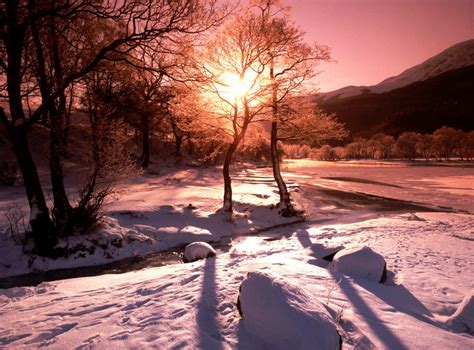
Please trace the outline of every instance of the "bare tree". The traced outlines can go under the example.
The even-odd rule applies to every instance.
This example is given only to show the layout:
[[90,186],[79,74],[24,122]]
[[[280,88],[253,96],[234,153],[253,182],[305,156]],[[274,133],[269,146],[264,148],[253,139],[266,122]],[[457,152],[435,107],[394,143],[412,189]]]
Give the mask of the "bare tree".
[[270,101],[271,111],[271,157],[274,177],[279,189],[280,199],[280,205],[284,206],[281,211],[282,216],[292,216],[296,214],[292,204],[288,190],[281,174],[277,145],[278,139],[278,128],[284,118],[289,122],[288,113],[283,117],[282,109],[288,104],[288,100],[305,94],[305,84],[316,75],[316,65],[321,61],[330,60],[329,51],[327,47],[315,44],[309,45],[304,40],[304,32],[291,22],[288,15],[289,9],[283,6],[279,0],[259,0],[254,2],[257,9],[260,13],[261,28],[259,34],[263,36],[262,61],[266,67],[271,93]]
[[458,146],[460,141],[459,136],[459,131],[450,127],[444,126],[434,131],[433,136],[435,143],[435,145],[439,158],[443,158],[448,161]]
[[[69,0],[55,1],[13,0],[0,3],[0,67],[6,76],[6,89],[8,94],[9,116],[1,108],[0,116],[8,131],[23,179],[30,207],[30,223],[36,248],[41,255],[52,255],[57,235],[54,229],[36,167],[31,155],[28,143],[28,127],[59,106],[62,108],[65,91],[76,81],[94,70],[99,63],[105,59],[130,61],[134,65],[133,52],[138,46],[145,46],[155,50],[161,49],[165,51],[177,44],[181,36],[201,33],[218,23],[222,18],[222,14],[218,11],[214,0],[205,1],[195,0],[170,1],[166,0],[117,1],[93,0],[89,1]],[[97,22],[103,24],[102,30],[109,28],[109,24],[114,21],[119,24],[118,30],[111,32],[98,31],[85,33],[83,39],[77,47],[67,34],[62,37],[67,41],[67,46],[75,48],[78,59],[69,58],[69,62],[74,61],[75,65],[68,71],[60,71],[62,67],[56,60],[54,38],[59,39],[58,27],[53,23],[60,18],[66,24],[68,30],[74,32],[75,28],[86,28],[76,24]],[[30,54],[32,47],[36,44],[39,81],[46,80],[41,77],[41,65],[52,67],[50,77],[55,77],[52,83],[42,85],[41,91],[42,102],[27,118],[23,109],[28,95],[23,93],[25,85],[31,85],[26,74],[31,65]],[[38,51],[44,39],[35,40],[35,36],[47,33],[45,28],[38,28],[49,24],[52,42],[51,61],[40,63],[48,57]],[[60,162],[52,159],[56,179],[61,183]],[[51,142],[57,147],[55,138],[61,135],[54,135]],[[53,133],[60,128],[53,127]]]
[[403,132],[398,138],[396,145],[396,149],[399,156],[403,158],[408,160],[412,160],[416,158],[417,154],[417,149],[416,145],[420,142],[421,138],[421,134],[414,132]]
[[128,129],[123,117],[128,112],[122,108],[121,103],[129,93],[128,85],[123,83],[126,78],[130,78],[130,69],[122,63],[112,63],[108,62],[101,64],[90,74],[82,80],[84,91],[81,101],[90,121],[90,152],[83,151],[89,158],[89,171],[85,179],[85,184],[79,191],[79,198],[76,205],[72,208],[70,218],[63,229],[67,233],[76,232],[85,233],[96,225],[100,216],[99,210],[107,198],[114,193],[114,185],[119,181],[130,177],[138,173],[135,165],[135,161],[131,158],[126,146],[128,139]]
[[211,96],[210,101],[214,104],[217,116],[221,121],[221,128],[230,138],[230,143],[226,151],[223,166],[224,192],[223,211],[231,214],[233,210],[230,168],[235,152],[243,139],[249,126],[265,109],[264,99],[266,94],[266,90],[262,80],[267,61],[263,62],[264,37],[260,35],[261,25],[260,18],[250,11],[242,10],[240,14],[227,24],[225,28],[221,31],[209,45],[206,62],[204,66],[210,75],[210,82],[207,86],[208,92]]
[[[185,84],[178,83],[173,86],[173,96],[170,101],[167,115],[175,141],[175,154],[179,159],[182,155],[182,144],[186,142],[188,155],[195,156],[205,162],[212,160],[217,156],[218,148],[213,146],[220,144],[218,140],[223,138],[215,122],[211,117],[211,113],[201,97],[198,90],[186,86]],[[208,143],[212,147],[205,147]]]

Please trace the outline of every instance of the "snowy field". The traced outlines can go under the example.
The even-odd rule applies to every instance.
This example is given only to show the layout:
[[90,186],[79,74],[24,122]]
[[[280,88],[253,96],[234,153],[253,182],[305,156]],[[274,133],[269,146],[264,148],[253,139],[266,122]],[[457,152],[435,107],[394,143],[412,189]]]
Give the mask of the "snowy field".
[[[474,216],[461,211],[472,211],[474,168],[442,167],[410,167],[400,163],[363,165],[294,161],[285,163],[285,171],[293,196],[308,215],[305,222],[275,228],[256,235],[248,235],[263,228],[285,223],[270,206],[278,199],[267,168],[236,171],[234,192],[237,212],[232,223],[217,211],[222,195],[220,172],[210,169],[171,170],[161,176],[145,176],[124,186],[120,198],[109,205],[103,229],[87,244],[94,245],[93,241],[116,242],[106,249],[96,248],[91,254],[80,251],[65,262],[35,259],[30,265],[18,246],[14,246],[4,238],[0,250],[0,275],[4,277],[36,270],[97,264],[136,254],[146,254],[198,240],[212,242],[220,240],[231,243],[220,246],[216,257],[191,263],[141,269],[131,272],[46,282],[33,287],[0,288],[0,347],[11,348],[49,347],[54,349],[127,348],[190,349],[269,349],[304,348],[315,334],[304,330],[318,305],[322,305],[342,337],[344,349],[471,349],[474,345],[473,333],[464,322],[450,318],[464,299],[474,288]],[[384,284],[338,271],[322,258],[331,248],[342,246],[348,248],[367,246],[383,256],[387,265],[387,278]],[[268,274],[272,285],[281,287],[290,300],[300,301],[290,305],[296,313],[278,313],[270,295],[267,304],[260,305],[250,298],[243,306],[255,308],[252,316],[241,317],[237,308],[240,285],[250,272]],[[17,189],[1,190],[0,207],[6,209],[21,192]],[[252,294],[265,290],[256,284],[247,283]],[[402,199],[427,205],[391,201],[382,197]],[[430,211],[441,206],[455,208],[447,212]]]

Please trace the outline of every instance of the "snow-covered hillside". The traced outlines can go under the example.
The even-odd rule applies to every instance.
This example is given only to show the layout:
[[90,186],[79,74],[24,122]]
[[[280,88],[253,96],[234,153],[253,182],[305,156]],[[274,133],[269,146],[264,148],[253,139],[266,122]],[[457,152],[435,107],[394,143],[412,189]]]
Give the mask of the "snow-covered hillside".
[[396,76],[390,77],[375,85],[371,86],[349,86],[330,92],[321,94],[321,97],[326,100],[332,97],[345,98],[358,95],[364,92],[380,93],[403,87],[418,81],[422,81],[431,78],[448,71],[469,66],[474,64],[474,39],[459,43],[450,47],[438,54],[417,65],[406,70]]

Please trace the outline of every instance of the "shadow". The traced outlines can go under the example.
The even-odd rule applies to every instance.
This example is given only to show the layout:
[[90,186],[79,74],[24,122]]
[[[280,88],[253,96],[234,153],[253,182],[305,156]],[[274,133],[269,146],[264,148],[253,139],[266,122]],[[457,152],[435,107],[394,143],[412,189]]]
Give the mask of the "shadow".
[[402,186],[376,181],[367,179],[350,177],[338,177],[330,176],[328,177],[321,177],[322,179],[326,179],[340,181],[352,182],[369,184],[385,186],[399,188],[403,188]]
[[[171,248],[183,243],[202,240],[202,241],[218,243],[223,240],[242,236],[255,235],[267,230],[269,225],[282,226],[295,224],[286,218],[280,217],[277,210],[268,205],[257,204],[234,201],[234,208],[237,215],[234,222],[229,220],[228,214],[219,210],[210,214],[204,214],[197,208],[186,204],[178,205],[162,205],[147,210],[112,210],[107,212],[108,215],[117,219],[120,226],[137,231],[155,239],[163,244],[167,244]],[[275,218],[272,223],[269,217]]]
[[[296,235],[302,246],[306,248],[312,244],[311,237],[307,231],[307,229],[325,225],[330,222],[335,221],[335,218],[325,218],[321,219],[313,220],[308,220],[301,222],[296,222],[299,228],[295,231],[291,230],[278,228],[266,233],[268,237],[263,240],[269,241],[273,241],[290,238],[296,231]],[[324,234],[312,236],[318,238],[324,237]]]
[[302,188],[308,198],[312,198],[312,202],[317,202],[324,206],[332,206],[337,209],[355,210],[368,209],[374,210],[378,212],[410,212],[417,211],[440,212],[445,211],[440,208],[436,208],[429,204],[411,202],[393,198],[359,192],[348,191],[337,189],[316,185],[309,185],[305,184]]
[[215,350],[223,349],[222,343],[224,340],[221,333],[221,329],[217,317],[218,313],[217,308],[218,303],[216,291],[216,257],[205,259],[203,282],[202,280],[201,297],[197,306],[196,322],[197,324],[198,338],[199,349],[204,349]]
[[[196,238],[207,238],[211,235],[215,235],[222,236],[219,234],[222,230],[222,224],[227,224],[224,222],[220,225],[216,225],[216,221],[223,221],[222,217],[216,220],[215,216],[221,216],[218,212],[207,216],[200,216],[191,208],[184,207],[179,211],[174,207],[170,205],[162,205],[153,210],[144,211],[144,210],[109,211],[108,214],[118,220],[120,226],[135,230],[159,239],[159,235],[168,236],[173,235],[176,239],[183,235],[191,235]],[[187,231],[186,228],[194,228],[199,230]]]
[[249,332],[245,327],[242,319],[240,319],[236,331],[237,339],[237,343],[236,350],[253,350],[270,349],[270,347],[264,342],[255,335]]
[[384,323],[363,299],[355,288],[351,284],[345,276],[335,274],[330,272],[334,279],[335,280],[340,280],[339,287],[353,307],[365,320],[367,324],[374,334],[386,348],[400,350],[408,348]]
[[312,246],[312,242],[310,238],[310,236],[307,230],[303,229],[298,229],[296,232],[296,236],[302,247],[307,248],[311,246]]
[[436,326],[437,324],[429,318],[433,316],[431,312],[408,290],[402,285],[388,285],[371,283],[371,282],[359,279],[358,284],[369,292],[376,296],[392,307],[398,312],[404,313],[419,320]]

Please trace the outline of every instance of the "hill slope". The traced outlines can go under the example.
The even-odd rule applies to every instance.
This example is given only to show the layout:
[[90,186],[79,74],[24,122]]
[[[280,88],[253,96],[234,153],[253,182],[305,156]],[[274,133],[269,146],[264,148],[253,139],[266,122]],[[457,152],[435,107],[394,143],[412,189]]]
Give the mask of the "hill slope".
[[438,54],[415,66],[404,71],[400,74],[396,76],[388,78],[376,85],[370,86],[349,86],[330,92],[322,94],[320,97],[324,100],[332,98],[337,98],[341,99],[362,94],[365,92],[380,93],[403,87],[418,81],[423,81],[448,71],[466,67],[474,64],[474,39],[459,43],[450,47]]
[[315,99],[324,111],[330,113],[336,113],[340,121],[345,123],[354,136],[368,136],[378,132],[397,135],[404,131],[411,130],[424,133],[431,132],[440,127],[446,125],[465,130],[474,130],[474,65],[452,70],[441,74],[434,77],[383,93],[372,93],[368,92],[348,98]]

